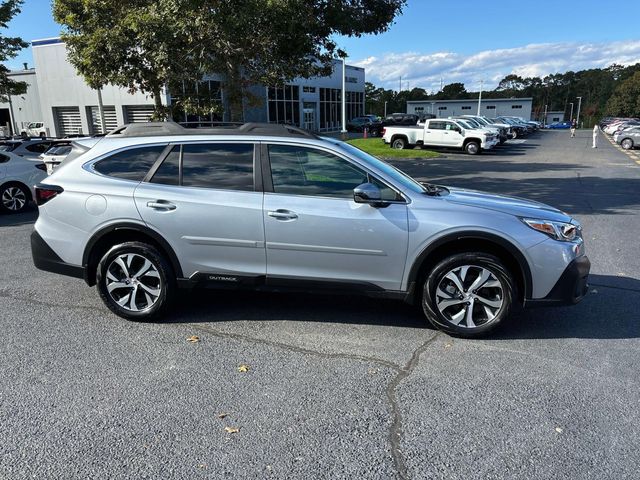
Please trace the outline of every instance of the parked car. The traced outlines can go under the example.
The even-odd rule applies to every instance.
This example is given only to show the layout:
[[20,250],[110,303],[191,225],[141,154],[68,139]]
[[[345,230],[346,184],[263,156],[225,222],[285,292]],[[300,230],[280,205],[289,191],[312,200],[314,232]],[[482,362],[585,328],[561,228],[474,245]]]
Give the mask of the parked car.
[[468,116],[458,116],[454,117],[450,117],[465,123],[466,128],[483,130],[491,132],[497,139],[499,144],[503,144],[504,142],[502,139],[502,132],[500,128],[494,126],[486,125],[479,120]]
[[0,152],[0,211],[4,213],[19,213],[28,207],[29,202],[35,198],[34,193],[34,185],[46,178],[46,168],[42,162],[21,157],[9,152]]
[[616,143],[620,145],[627,150],[632,149],[640,145],[640,127],[632,127],[615,134],[613,138]]
[[72,150],[72,140],[61,140],[53,142],[51,145],[45,152],[40,155],[40,158],[47,168],[47,173],[50,175],[53,171],[66,157]]
[[415,125],[419,122],[420,118],[418,115],[412,114],[398,113],[394,113],[385,117],[382,122],[383,127],[390,126],[398,126],[407,125],[405,126]]
[[366,128],[370,136],[374,137],[379,136],[382,129],[382,123],[377,121],[372,121],[370,117],[364,116],[362,117],[356,117],[351,120],[347,123],[347,131],[352,132],[363,132],[365,128]]
[[47,138],[47,130],[43,122],[30,122],[26,127],[22,129],[20,133],[22,137],[34,137]]
[[584,249],[581,226],[576,220],[552,207],[522,199],[420,183],[378,159],[346,143],[282,125],[247,124],[237,129],[185,129],[175,124],[135,124],[117,130],[57,170],[35,188],[40,211],[31,240],[34,263],[40,269],[81,278],[96,289],[107,307],[125,319],[146,320],[167,314],[178,287],[209,286],[236,288],[358,291],[375,296],[401,299],[421,305],[426,318],[438,328],[469,338],[487,333],[505,320],[515,305],[576,303],[585,295],[590,264]]
[[468,129],[463,123],[453,119],[429,119],[423,124],[414,126],[394,127],[386,127],[383,131],[383,141],[396,149],[408,148],[414,146],[421,146],[459,148],[470,154],[477,154],[484,150],[492,149],[498,142],[497,137],[492,133],[488,131]]
[[554,122],[549,125],[548,126],[549,129],[569,129],[571,126],[571,122]]
[[494,122],[501,122],[510,125],[511,129],[512,139],[514,139],[525,136],[530,132],[527,127],[522,125],[514,120],[506,117],[498,117],[490,120]]
[[52,140],[31,139],[10,140],[4,141],[0,143],[0,151],[10,152],[18,156],[36,159],[50,147],[54,141]]
[[512,137],[511,126],[505,123],[495,123],[491,121],[487,118],[482,116],[474,115],[462,115],[462,118],[470,118],[482,125],[488,127],[496,128],[498,131],[498,133],[500,144],[504,144],[508,139]]

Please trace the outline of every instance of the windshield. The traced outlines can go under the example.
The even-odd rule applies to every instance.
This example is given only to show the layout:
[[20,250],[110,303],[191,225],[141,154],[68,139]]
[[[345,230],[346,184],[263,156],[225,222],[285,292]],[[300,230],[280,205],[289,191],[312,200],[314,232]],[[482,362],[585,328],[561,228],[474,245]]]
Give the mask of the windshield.
[[466,128],[471,129],[477,129],[478,127],[478,126],[469,121],[458,119],[457,122],[461,124]]
[[423,193],[427,190],[419,183],[400,170],[387,163],[382,161],[375,157],[354,146],[344,142],[340,142],[336,144],[350,154],[381,171],[392,179],[400,186],[417,193]]

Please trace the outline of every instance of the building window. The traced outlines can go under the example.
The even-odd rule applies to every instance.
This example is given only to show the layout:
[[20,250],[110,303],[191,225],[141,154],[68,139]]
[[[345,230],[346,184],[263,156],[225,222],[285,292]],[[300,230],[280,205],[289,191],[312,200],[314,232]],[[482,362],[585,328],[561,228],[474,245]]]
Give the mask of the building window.
[[522,109],[522,105],[512,105],[511,108],[514,109]]
[[[169,90],[172,104],[174,121],[178,122],[188,127],[211,126],[212,123],[221,121],[223,111],[221,81],[204,80],[197,82],[179,82],[169,86]],[[182,103],[186,96],[195,101],[195,106],[191,103],[187,106]]]
[[282,87],[268,87],[268,103],[269,123],[273,123],[286,124],[300,126],[300,113],[299,86],[287,84]]
[[489,110],[495,110],[496,108],[497,107],[493,105],[490,105],[486,106],[486,109]]
[[424,111],[424,107],[414,107],[414,111],[417,112],[422,112]]
[[[320,106],[320,130],[335,130],[341,128],[341,89],[319,88]],[[364,92],[353,92],[347,91],[345,100],[347,120],[364,115]]]
[[345,78],[345,82],[348,83],[358,83],[358,81],[357,77],[353,77],[347,76]]
[[439,105],[438,110],[444,111],[442,110],[447,110],[447,107],[445,106],[440,106]]
[[303,86],[303,92],[306,93],[315,93],[316,91],[316,87],[308,86]]
[[462,106],[461,109],[464,110],[471,110],[471,107],[469,106]]
[[552,122],[559,122],[560,120],[560,118],[558,117],[553,117],[552,120]]

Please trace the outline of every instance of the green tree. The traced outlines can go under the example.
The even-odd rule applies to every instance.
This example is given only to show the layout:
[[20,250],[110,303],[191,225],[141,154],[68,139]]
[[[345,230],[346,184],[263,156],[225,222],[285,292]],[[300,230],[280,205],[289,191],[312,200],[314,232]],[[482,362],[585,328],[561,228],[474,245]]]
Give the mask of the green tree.
[[606,105],[606,112],[610,115],[628,117],[640,117],[640,71],[637,71],[634,75],[620,83],[609,100]]
[[243,101],[252,100],[246,88],[255,83],[278,85],[297,77],[307,78],[332,72],[334,58],[346,55],[334,41],[335,35],[355,36],[384,32],[405,4],[405,0],[131,0],[125,2],[106,2],[102,0],[54,0],[54,18],[65,27],[63,37],[68,46],[70,61],[91,86],[112,84],[153,94],[157,111],[162,110],[160,96],[162,87],[186,80],[197,81],[206,73],[220,72],[224,77],[225,95],[230,104],[232,116],[240,119]]
[[[26,92],[27,86],[26,82],[18,82],[8,77],[9,70],[3,63],[15,57],[21,49],[28,47],[28,44],[18,37],[9,37],[0,35],[0,101],[7,102],[9,95],[18,95]],[[0,29],[6,29],[10,21],[15,15],[19,13],[22,5],[22,0],[5,0],[0,5]]]
[[435,99],[466,99],[469,95],[465,88],[464,83],[452,83],[444,86],[443,89],[434,96]]

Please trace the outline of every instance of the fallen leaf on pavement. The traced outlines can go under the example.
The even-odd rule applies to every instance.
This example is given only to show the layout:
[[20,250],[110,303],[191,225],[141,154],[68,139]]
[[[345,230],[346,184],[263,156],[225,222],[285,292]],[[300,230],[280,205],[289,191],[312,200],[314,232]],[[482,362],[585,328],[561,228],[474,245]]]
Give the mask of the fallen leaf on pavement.
[[220,413],[219,415],[218,413],[218,418],[223,419],[227,416],[229,415],[226,413]]
[[238,371],[242,373],[245,373],[249,371],[249,365],[243,364],[242,364],[238,367]]
[[562,433],[563,431],[563,429],[559,427],[556,427],[555,430],[557,433]]
[[230,427],[226,427],[224,428],[225,432],[232,434],[234,433],[238,433],[239,432],[239,428]]
[[187,338],[187,341],[191,343],[195,343],[199,342],[200,339],[199,336],[194,335]]

